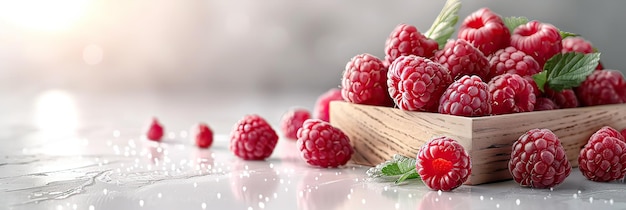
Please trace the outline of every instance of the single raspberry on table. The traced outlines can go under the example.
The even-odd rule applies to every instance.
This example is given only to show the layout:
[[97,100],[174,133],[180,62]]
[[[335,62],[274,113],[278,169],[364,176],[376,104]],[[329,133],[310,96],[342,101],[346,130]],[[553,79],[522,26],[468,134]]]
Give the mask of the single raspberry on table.
[[[590,42],[579,36],[575,36],[573,37],[567,37],[562,40],[562,51],[560,51],[564,53],[571,52],[577,52],[586,54],[595,52],[595,50]],[[595,70],[600,70],[604,69],[604,68],[601,63],[599,63]]]
[[491,114],[491,100],[487,85],[479,76],[471,76],[465,75],[454,82],[448,87],[441,97],[439,104],[439,113],[461,116],[483,116]]
[[404,24],[398,24],[390,34],[385,43],[385,59],[384,63],[387,67],[397,58],[404,55],[415,55],[429,58],[432,57],[439,47],[437,42],[424,36],[415,26]]
[[438,108],[438,103],[441,96],[445,90],[453,81],[447,69],[442,65],[424,57],[418,56],[411,55],[407,56],[401,56],[392,63],[389,68],[387,81],[389,93],[395,103],[400,109],[412,111],[425,111],[436,112]]
[[522,135],[513,143],[511,157],[508,166],[510,172],[514,180],[522,186],[536,188],[549,188],[560,184],[568,177],[571,171],[571,166],[569,162],[564,149],[558,137],[550,129],[532,129]]
[[559,91],[552,90],[552,89],[546,86],[544,89],[545,90],[544,95],[548,98],[552,99],[560,108],[572,108],[579,107],[579,102],[578,97],[577,97],[575,92],[571,89],[566,89]]
[[493,12],[487,8],[481,8],[465,18],[458,31],[458,38],[466,40],[475,46],[487,57],[498,50],[509,46],[511,36],[509,30],[505,25],[500,15]]
[[343,73],[341,93],[344,100],[350,102],[358,104],[363,104],[381,106],[390,106],[393,104],[387,90],[387,68],[383,66],[382,61],[376,57],[369,54],[365,53],[354,56],[347,64]]
[[538,97],[536,100],[536,105],[535,103],[534,111],[539,111],[552,110],[559,109],[558,105],[552,100],[550,98],[542,97]]
[[154,141],[161,141],[162,138],[164,134],[164,129],[156,117],[153,117],[150,125],[146,135],[147,139]]
[[436,52],[432,60],[441,64],[449,70],[452,78],[456,79],[464,75],[477,75],[485,81],[489,72],[489,62],[483,53],[465,40],[461,39],[449,40],[442,50]]
[[523,25],[521,25],[516,28],[511,36],[510,45],[532,56],[539,64],[542,68],[546,61],[556,54],[561,52],[562,48],[561,37],[559,29],[550,24],[533,20]]
[[201,148],[208,148],[212,145],[213,141],[213,132],[206,123],[199,123],[196,127],[194,132],[196,145]]
[[247,115],[237,122],[233,128],[230,135],[230,150],[237,156],[245,160],[263,160],[271,155],[278,141],[278,136],[272,127],[267,122],[267,121],[258,115],[254,114],[250,115]]
[[542,71],[542,69],[537,62],[532,56],[528,55],[522,51],[510,46],[503,49],[498,50],[490,57],[489,62],[490,69],[488,78],[492,78],[498,75],[506,73],[512,73],[517,74],[521,76],[531,76]]
[[616,70],[604,70],[593,71],[592,74],[587,77],[576,90],[576,93],[582,104],[586,106],[591,106],[609,104],[617,104],[626,103],[626,82],[621,72]]
[[450,191],[462,185],[469,177],[471,173],[471,163],[469,155],[462,145],[455,140],[447,137],[438,137],[431,140],[422,146],[418,152],[416,159],[416,169],[422,180],[430,189],[435,190]]
[[488,84],[491,97],[492,114],[503,114],[523,112],[529,112],[534,110],[534,106],[536,102],[536,97],[534,88],[531,83],[519,75],[507,73],[494,77]]
[[624,137],[616,130],[608,126],[605,126],[592,135],[586,144],[580,152],[578,160],[580,170],[585,177],[590,180],[600,182],[608,182],[624,178],[626,174],[626,142],[624,142]]
[[333,126],[329,123],[318,119],[310,119],[305,121],[297,133],[297,148],[301,153],[301,157],[310,165],[325,168],[331,168],[345,165],[351,157],[354,151],[350,143],[349,137],[339,129]]
[[289,110],[281,117],[280,126],[281,130],[286,138],[293,140],[297,140],[297,132],[299,128],[301,128],[304,121],[311,118],[311,115],[309,111],[303,108],[294,108]]
[[314,117],[320,119],[324,121],[329,122],[330,119],[329,116],[330,107],[329,106],[331,101],[344,101],[344,100],[341,93],[341,89],[337,88],[332,88],[320,95],[316,100],[314,108]]

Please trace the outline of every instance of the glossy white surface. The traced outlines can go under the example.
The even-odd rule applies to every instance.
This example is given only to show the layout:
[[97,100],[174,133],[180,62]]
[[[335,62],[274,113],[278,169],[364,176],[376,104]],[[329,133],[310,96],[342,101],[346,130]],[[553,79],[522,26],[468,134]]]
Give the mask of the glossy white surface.
[[[324,169],[307,166],[299,157],[293,141],[281,138],[273,155],[265,161],[245,161],[237,158],[228,149],[228,133],[232,125],[246,113],[256,113],[265,117],[275,128],[281,115],[288,107],[301,105],[311,109],[316,94],[279,96],[255,95],[219,96],[208,94],[156,94],[144,93],[116,95],[97,95],[59,90],[39,92],[8,93],[0,105],[4,116],[0,120],[0,204],[3,209],[210,209],[484,209],[626,209],[626,189],[623,182],[599,183],[587,181],[576,168],[563,184],[553,189],[537,189],[521,188],[511,181],[475,186],[462,186],[452,192],[431,191],[417,180],[400,185],[367,178],[365,172],[369,167],[351,165],[336,169]],[[189,128],[198,121],[206,121],[216,132],[215,141],[211,149],[198,149],[191,140]],[[152,115],[160,118],[166,129],[166,135],[162,143],[147,141],[141,136]]]

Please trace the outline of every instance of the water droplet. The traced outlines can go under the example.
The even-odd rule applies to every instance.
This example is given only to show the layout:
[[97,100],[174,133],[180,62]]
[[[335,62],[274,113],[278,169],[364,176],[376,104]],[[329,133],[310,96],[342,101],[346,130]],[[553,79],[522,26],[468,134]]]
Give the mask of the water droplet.
[[490,200],[493,200],[493,197],[490,197]]
[[408,197],[411,198],[413,197],[412,194],[408,194]]
[[500,204],[496,204],[496,208],[500,208]]
[[77,204],[73,204],[72,207],[72,209],[76,210],[77,208]]
[[188,134],[188,132],[184,130],[182,131],[180,131],[180,137],[183,138],[187,138]]
[[275,199],[277,199],[278,195],[277,193],[273,193],[274,200]]
[[259,208],[264,209],[265,208],[265,204],[263,202],[259,202],[258,204]]
[[515,203],[516,201],[516,205],[518,205],[518,207],[521,203],[520,199],[516,199]]
[[593,203],[593,199],[594,201],[593,197],[589,197],[589,202],[592,203]]
[[348,194],[347,196],[347,200],[348,198],[350,201],[351,197],[351,194]]
[[447,199],[451,201],[452,199],[452,197],[450,197]]
[[118,130],[114,130],[113,133],[113,137],[118,138],[120,135],[120,131]]
[[221,193],[217,193],[216,197],[217,195],[217,199],[221,199]]
[[573,194],[573,198],[576,199],[578,198],[578,194]]
[[364,204],[366,203],[366,200],[364,199],[362,199],[361,203]]
[[242,188],[243,192],[246,192],[247,188],[248,187],[244,186]]
[[478,198],[482,201],[484,200],[484,197],[482,195]]
[[87,208],[90,210],[95,210],[95,207],[92,205],[91,205]]
[[195,188],[197,188],[197,183],[195,181],[193,184],[194,189]]
[[249,208],[248,206],[248,210],[252,210],[254,209],[250,206]]
[[554,188],[552,187],[550,187],[550,191],[554,191]]
[[395,208],[398,209],[400,208],[400,204],[399,203],[395,203]]
[[107,188],[103,189],[103,194],[106,195],[108,194],[108,190],[106,189]]
[[162,193],[158,193],[157,196],[158,198],[162,198]]
[[59,205],[57,205],[56,209],[58,210],[62,210],[63,208],[63,206]]
[[388,191],[388,186],[384,186],[383,190],[386,191]]
[[609,200],[610,205],[613,205],[614,204],[614,200],[612,199]]
[[441,196],[442,195],[442,191],[440,190],[437,191],[438,196]]
[[579,189],[577,193],[580,194],[583,192],[580,190]]
[[140,200],[139,203],[140,207],[143,207],[144,205],[144,200]]
[[203,202],[201,205],[202,209],[206,209],[207,205],[207,204]]
[[274,164],[272,163],[270,163],[269,166],[269,168],[273,169],[274,168]]

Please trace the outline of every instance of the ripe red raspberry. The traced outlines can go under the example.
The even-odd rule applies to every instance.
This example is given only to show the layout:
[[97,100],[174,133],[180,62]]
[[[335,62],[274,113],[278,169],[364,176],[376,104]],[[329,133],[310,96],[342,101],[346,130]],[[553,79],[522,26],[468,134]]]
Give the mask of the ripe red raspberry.
[[551,131],[547,129],[532,129],[519,137],[519,139],[513,143],[511,157],[508,167],[514,180],[522,186],[536,188],[548,188],[553,187],[563,182],[569,175],[571,171],[571,166],[569,162],[564,149],[558,137]]
[[343,99],[346,101],[358,104],[363,104],[381,106],[391,106],[392,102],[388,94],[386,81],[387,79],[387,68],[384,67],[382,61],[370,54],[364,53],[354,57],[347,63],[342,79],[342,87],[341,91]]
[[546,87],[544,88],[546,97],[551,99],[561,108],[574,108],[579,106],[579,102],[575,92],[571,89],[566,89],[559,91],[555,91],[549,88],[550,87]]
[[492,108],[492,114],[503,114],[533,111],[536,100],[535,90],[530,82],[518,75],[507,73],[505,74],[499,75],[493,78],[488,84],[492,102],[491,104]]
[[196,126],[194,133],[195,131],[195,141],[197,146],[201,148],[208,148],[212,145],[213,141],[213,133],[206,123],[201,123]]
[[278,136],[265,119],[257,115],[247,115],[234,126],[230,136],[230,150],[237,156],[245,160],[263,160],[271,155],[277,143]]
[[586,106],[602,105],[607,104],[615,104],[626,103],[626,83],[621,72],[616,70],[598,70],[589,75],[583,83],[576,89],[576,93],[582,104]]
[[509,46],[510,40],[510,33],[508,28],[504,24],[501,16],[493,12],[487,8],[481,8],[465,18],[458,31],[458,38],[466,40],[475,46],[486,56],[490,55],[498,50]]
[[395,103],[400,109],[414,111],[427,111],[436,112],[438,108],[438,103],[441,96],[449,84],[453,81],[447,69],[440,64],[423,57],[411,55],[407,56],[401,56],[392,63],[389,68],[387,84],[389,88],[389,93]]
[[162,125],[161,125],[156,117],[153,117],[153,118],[150,125],[146,135],[147,139],[154,141],[161,141],[162,138],[164,134],[164,129]]
[[385,65],[388,66],[397,58],[403,55],[412,55],[421,56],[429,58],[432,57],[439,47],[437,42],[424,36],[415,26],[404,24],[400,24],[396,26],[387,39],[385,45]]
[[511,36],[511,46],[512,46],[532,56],[539,64],[542,67],[547,60],[556,54],[561,52],[562,47],[560,31],[552,25],[547,23],[543,23],[533,20],[524,25],[521,25],[516,28]]
[[[564,53],[571,52],[577,52],[585,54],[592,53],[595,51],[591,43],[583,38],[579,36],[574,36],[576,37],[567,37],[562,40],[562,51],[560,51]],[[599,63],[595,70],[600,70],[604,69],[601,63]]]
[[456,79],[464,75],[478,75],[481,79],[486,79],[489,72],[489,62],[483,53],[466,41],[462,39],[448,41],[443,49],[436,52],[432,60],[441,64],[449,70],[452,78]]
[[315,103],[314,111],[315,115],[315,117],[324,121],[329,122],[329,105],[331,101],[344,101],[342,96],[341,93],[341,89],[337,88],[332,88],[327,91],[319,96],[318,97]]
[[282,117],[280,122],[281,122],[280,126],[284,136],[288,139],[297,140],[297,132],[299,128],[301,128],[304,121],[311,118],[311,116],[308,110],[301,108],[294,108],[285,113]]
[[438,137],[431,140],[422,146],[418,152],[416,159],[416,169],[422,180],[427,186],[433,190],[451,191],[464,183],[469,177],[471,173],[471,163],[469,155],[463,147],[463,146],[453,139],[446,137]]
[[605,126],[592,135],[581,151],[578,159],[579,169],[586,178],[593,181],[606,182],[622,179],[626,174],[626,142],[624,142],[623,136],[616,130],[610,127]]
[[626,137],[626,129],[622,129],[620,132],[621,135],[626,138],[625,135]]
[[534,91],[532,92],[534,93],[536,97],[542,96],[542,93],[538,87],[532,76],[523,76],[524,79],[530,83],[533,88]]
[[507,47],[497,51],[490,57],[489,63],[490,69],[488,78],[492,78],[505,73],[512,73],[517,74],[521,76],[531,76],[537,73],[541,72],[542,69],[537,62],[533,57],[513,47]]
[[340,129],[333,127],[330,123],[322,121],[318,119],[310,119],[305,121],[297,133],[297,146],[301,154],[301,156],[309,165],[327,168],[337,167],[346,164],[354,152],[348,136],[343,133]]
[[544,97],[538,97],[536,100],[536,105],[535,103],[534,111],[538,111],[551,110],[559,109],[558,105],[552,100],[548,98]]
[[461,116],[483,116],[491,114],[491,100],[487,85],[479,76],[471,76],[465,75],[454,82],[448,87],[441,97],[439,105],[439,113]]

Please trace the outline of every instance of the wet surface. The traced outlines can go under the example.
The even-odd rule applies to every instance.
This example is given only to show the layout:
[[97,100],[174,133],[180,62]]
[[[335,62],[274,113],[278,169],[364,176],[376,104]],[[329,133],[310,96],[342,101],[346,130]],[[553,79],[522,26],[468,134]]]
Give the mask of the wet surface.
[[[400,185],[368,178],[365,172],[369,167],[354,165],[333,169],[324,169],[307,166],[300,158],[293,141],[281,137],[274,153],[266,161],[244,161],[234,156],[228,149],[228,130],[222,129],[231,126],[246,111],[231,109],[232,118],[207,122],[216,127],[215,141],[210,149],[200,149],[193,144],[189,129],[198,119],[193,114],[211,110],[199,109],[173,109],[180,101],[163,100],[157,109],[136,109],[135,115],[123,116],[116,115],[114,109],[103,108],[108,98],[92,101],[78,94],[71,94],[75,107],[64,115],[49,114],[48,119],[25,117],[39,115],[29,107],[17,110],[12,116],[22,116],[3,120],[0,129],[0,208],[9,209],[240,209],[484,209],[626,209],[626,188],[623,182],[599,183],[587,181],[576,168],[561,186],[550,189],[536,189],[522,188],[510,181],[474,186],[462,186],[452,192],[431,191],[419,181],[410,181]],[[148,141],[143,135],[143,131],[152,113],[161,113],[172,121],[163,120],[167,131],[162,142]],[[286,106],[268,106],[271,102],[260,101],[261,107],[250,108],[267,117],[275,126]],[[140,105],[151,106],[144,101],[124,97],[115,99],[129,102],[129,109]],[[81,113],[74,119],[64,119],[72,112]],[[194,107],[204,107],[205,99],[200,99]],[[84,116],[100,116],[91,118]]]

